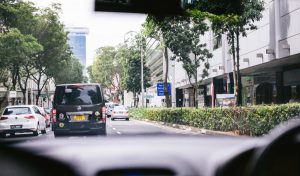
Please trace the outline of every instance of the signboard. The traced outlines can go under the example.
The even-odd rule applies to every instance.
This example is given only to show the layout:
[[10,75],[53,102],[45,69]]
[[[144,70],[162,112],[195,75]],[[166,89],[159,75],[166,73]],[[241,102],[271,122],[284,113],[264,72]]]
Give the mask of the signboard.
[[224,107],[228,107],[236,105],[235,104],[235,98],[234,94],[216,94],[216,106]]
[[147,99],[151,99],[155,97],[152,95],[146,95],[145,98]]
[[[157,83],[157,96],[164,96],[164,83]],[[168,94],[170,97],[171,93],[171,83],[168,83]]]
[[17,96],[17,92],[15,91],[10,91],[9,94],[9,98],[16,98]]

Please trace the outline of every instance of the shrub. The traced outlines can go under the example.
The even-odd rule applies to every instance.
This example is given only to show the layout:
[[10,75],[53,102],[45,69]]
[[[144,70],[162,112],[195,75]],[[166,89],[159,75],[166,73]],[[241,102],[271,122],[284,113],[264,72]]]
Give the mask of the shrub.
[[245,107],[223,108],[198,108],[200,109],[192,108],[136,108],[130,109],[129,113],[131,117],[142,120],[145,119],[156,121],[186,125],[212,130],[227,131],[234,131],[238,132],[243,135],[248,135],[257,136],[265,134],[268,132],[281,122],[286,121],[299,115],[300,115],[300,103],[295,103],[293,104],[273,105],[269,105]]

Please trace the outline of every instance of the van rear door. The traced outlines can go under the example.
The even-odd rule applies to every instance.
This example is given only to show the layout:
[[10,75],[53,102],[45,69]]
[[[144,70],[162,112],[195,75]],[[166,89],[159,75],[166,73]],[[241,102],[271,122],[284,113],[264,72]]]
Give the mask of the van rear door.
[[[67,85],[57,86],[56,88],[54,100],[54,106],[56,109],[56,117],[57,121],[67,121],[71,122],[80,121],[94,121],[98,119],[96,118],[101,118],[102,114],[101,110],[105,103],[103,100],[101,90],[99,85],[87,85],[77,84],[79,85],[73,84],[75,85]],[[98,111],[100,115],[96,117],[94,113]]]

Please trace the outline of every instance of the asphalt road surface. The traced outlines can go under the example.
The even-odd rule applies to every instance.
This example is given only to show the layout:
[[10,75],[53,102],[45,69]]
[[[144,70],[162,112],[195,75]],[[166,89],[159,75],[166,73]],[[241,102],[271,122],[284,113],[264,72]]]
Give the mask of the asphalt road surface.
[[[118,120],[112,121],[109,119],[107,119],[107,136],[133,135],[147,135],[168,134],[181,134],[196,135],[188,131],[159,125],[156,125],[148,122],[144,122],[133,120],[125,121],[127,120]],[[16,134],[15,136],[11,136],[7,135],[5,138],[1,138],[0,140],[8,142],[10,141],[12,142],[20,140],[24,141],[47,139],[55,139],[55,137],[53,133],[49,127],[46,134],[41,134],[38,136],[34,136],[30,133],[24,134]],[[77,135],[70,135],[61,137],[63,138],[72,139],[83,138],[96,137],[94,136],[83,134],[79,135],[75,134]],[[98,137],[104,137],[102,136],[98,135],[100,136]],[[197,134],[200,135],[202,134]]]

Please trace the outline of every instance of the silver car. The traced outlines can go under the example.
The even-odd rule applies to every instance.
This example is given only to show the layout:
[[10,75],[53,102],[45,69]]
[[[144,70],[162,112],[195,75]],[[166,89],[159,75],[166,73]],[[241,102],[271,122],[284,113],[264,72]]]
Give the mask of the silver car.
[[31,105],[21,105],[17,106],[10,106],[6,107],[0,119],[0,135],[5,138],[6,134],[15,135],[15,133],[33,132],[33,135],[37,136],[41,133],[46,133],[46,125],[44,116],[42,114],[37,106]]
[[124,106],[115,106],[112,112],[111,116],[111,120],[120,119],[124,119],[129,120],[128,109]]

